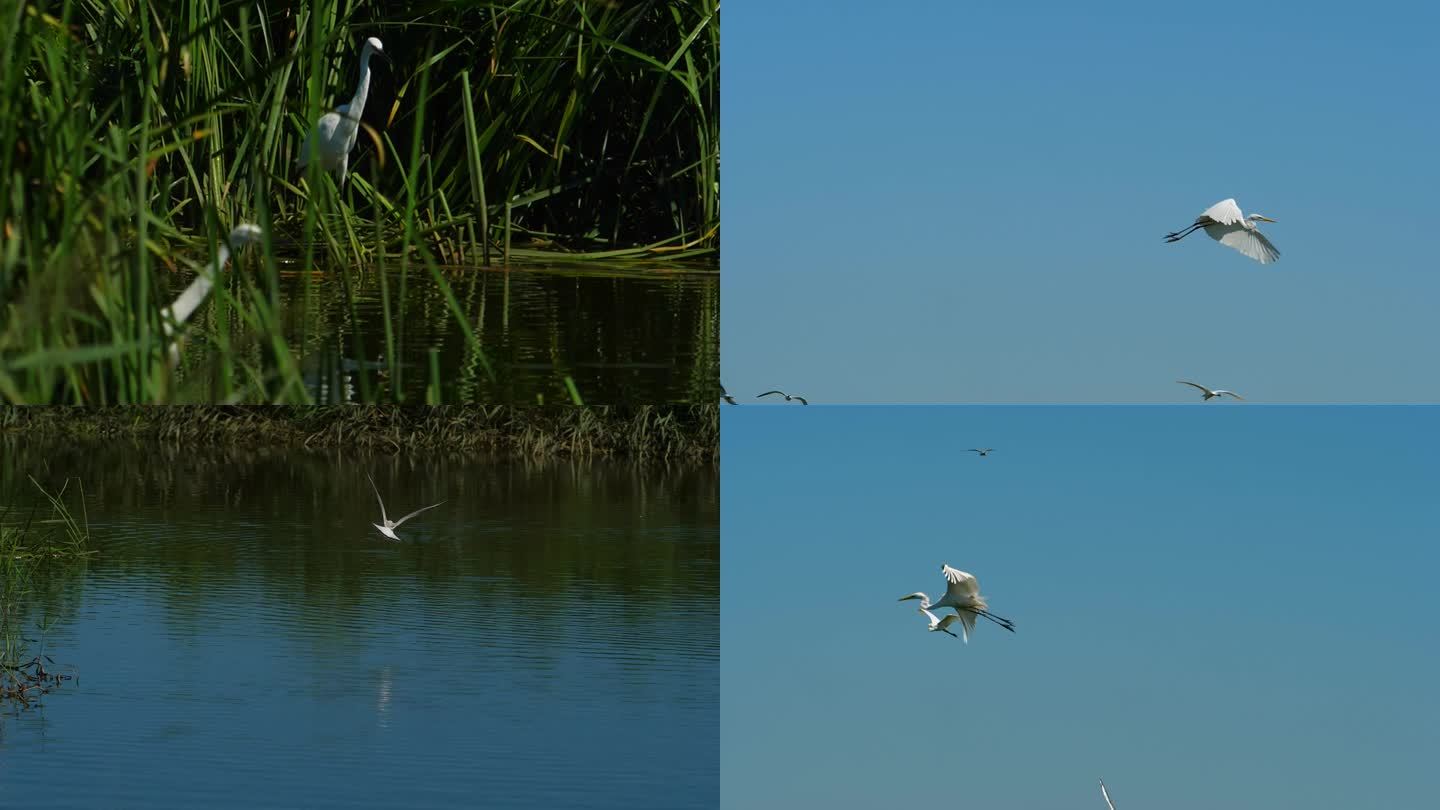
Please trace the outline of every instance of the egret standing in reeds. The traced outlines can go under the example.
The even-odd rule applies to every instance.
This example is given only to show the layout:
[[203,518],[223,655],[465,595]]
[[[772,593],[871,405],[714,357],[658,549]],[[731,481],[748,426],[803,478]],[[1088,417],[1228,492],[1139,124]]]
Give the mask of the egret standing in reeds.
[[773,390],[757,395],[757,399],[772,395],[781,395],[786,402],[797,401],[804,405],[808,405],[808,401],[803,397],[796,395],[790,395],[778,390]]
[[1256,221],[1272,222],[1276,221],[1257,213],[1245,217],[1234,199],[1230,198],[1217,203],[1204,211],[1188,229],[1167,234],[1165,241],[1171,243],[1179,241],[1198,229],[1203,229],[1211,238],[1263,264],[1276,261],[1281,254],[1257,228]]
[[1239,400],[1243,400],[1243,397],[1231,391],[1223,389],[1217,389],[1213,390],[1209,389],[1204,386],[1188,381],[1177,381],[1178,384],[1184,384],[1194,387],[1202,392],[1202,401],[1208,401],[1213,398],[1222,398],[1227,395]]
[[173,338],[168,350],[171,367],[179,364],[180,339],[174,336],[208,297],[233,250],[238,252],[243,246],[258,242],[263,238],[263,232],[258,225],[244,223],[235,227],[219,245],[214,261],[204,267],[196,278],[172,304],[162,310],[162,324],[166,338]]
[[343,189],[348,173],[348,156],[357,141],[359,126],[368,95],[371,78],[370,60],[373,54],[384,55],[382,42],[377,38],[369,37],[362,49],[360,59],[360,79],[354,95],[349,103],[340,105],[334,111],[321,116],[306,138],[297,161],[297,167],[303,169],[311,161],[312,149],[319,165],[325,170],[339,173],[339,186]]
[[983,616],[1013,633],[1015,625],[1011,621],[990,613],[985,598],[979,593],[978,580],[970,574],[942,563],[942,572],[947,582],[947,592],[938,602],[932,603],[924,592],[916,592],[900,597],[899,601],[914,599],[921,600],[920,610],[926,611],[948,607],[955,610],[961,622],[964,639],[968,644],[968,633],[974,629],[976,615]]
[[372,524],[386,537],[397,542],[402,539],[393,531],[406,521],[425,511],[442,505],[445,501],[421,508],[395,521],[389,520],[381,497],[373,481],[367,472],[367,476],[377,497],[382,513],[382,524]]

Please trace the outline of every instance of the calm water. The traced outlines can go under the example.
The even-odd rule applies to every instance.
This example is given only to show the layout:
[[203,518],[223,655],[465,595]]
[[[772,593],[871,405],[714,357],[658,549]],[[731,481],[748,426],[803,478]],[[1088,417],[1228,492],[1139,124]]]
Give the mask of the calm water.
[[[281,317],[287,342],[296,354],[311,395],[322,402],[349,401],[371,396],[393,401],[397,389],[410,401],[423,402],[432,377],[432,352],[445,402],[527,403],[571,401],[563,378],[570,376],[586,404],[711,402],[718,377],[718,274],[711,269],[679,268],[621,271],[595,266],[520,266],[507,270],[478,268],[448,269],[442,273],[493,371],[493,381],[469,343],[439,283],[422,267],[404,274],[350,271],[300,272],[281,269]],[[196,340],[187,353],[188,380],[180,388],[181,396],[193,401],[216,402],[209,387],[208,345]],[[386,355],[386,311],[392,314],[395,369]],[[197,322],[213,332],[213,301],[197,314]],[[176,273],[172,284],[175,295],[191,281],[190,274]],[[257,365],[263,363],[260,346],[239,347]]]
[[[53,619],[45,650],[80,675],[33,710],[0,712],[0,806],[511,807],[686,808],[718,805],[718,484],[714,468],[649,468],[597,463],[528,464],[494,460],[331,456],[285,452],[222,453],[159,447],[30,447],[0,444],[0,501],[19,507],[4,519],[17,522],[35,499],[26,474],[57,487],[68,475],[82,478],[97,555],[82,569],[43,582],[30,620]],[[447,502],[400,527],[403,545],[383,541],[369,524],[379,515],[365,472],[374,476],[393,518],[444,498]]]

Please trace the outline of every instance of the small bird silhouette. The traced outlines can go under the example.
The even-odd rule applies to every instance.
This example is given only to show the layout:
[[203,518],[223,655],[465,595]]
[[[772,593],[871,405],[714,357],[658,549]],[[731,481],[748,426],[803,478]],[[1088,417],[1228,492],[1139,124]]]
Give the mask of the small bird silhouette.
[[980,457],[984,457],[993,452],[993,448],[972,448],[968,451],[972,452],[976,452]]
[[757,398],[762,398],[769,395],[778,394],[784,397],[785,401],[798,401],[803,405],[808,405],[808,401],[803,397],[796,395],[790,395],[778,390],[773,390],[757,395]]
[[1222,397],[1228,395],[1238,400],[1243,400],[1244,398],[1234,392],[1222,389],[1211,390],[1201,385],[1192,382],[1184,381],[1177,381],[1177,383],[1191,386],[1200,390],[1203,394],[1203,401],[1207,401],[1213,398]]

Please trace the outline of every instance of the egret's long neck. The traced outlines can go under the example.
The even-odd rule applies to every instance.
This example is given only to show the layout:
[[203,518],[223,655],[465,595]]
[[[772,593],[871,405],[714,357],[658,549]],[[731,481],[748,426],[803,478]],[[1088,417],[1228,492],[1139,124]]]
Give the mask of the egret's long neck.
[[349,112],[350,117],[358,120],[361,116],[367,99],[371,76],[370,61],[372,54],[371,48],[367,45],[364,49],[361,56],[361,69],[359,83],[355,93],[350,103]]

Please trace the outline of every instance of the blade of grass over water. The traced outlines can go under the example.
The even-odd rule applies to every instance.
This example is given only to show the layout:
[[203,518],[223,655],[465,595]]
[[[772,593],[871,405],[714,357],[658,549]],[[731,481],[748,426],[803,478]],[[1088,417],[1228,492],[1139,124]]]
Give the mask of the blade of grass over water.
[[[463,379],[497,380],[505,375],[461,285],[439,268],[513,260],[592,259],[662,262],[719,255],[719,4],[713,0],[599,3],[588,0],[522,0],[502,5],[309,1],[285,6],[170,0],[114,5],[69,2],[20,4],[0,17],[0,396],[16,403],[108,404],[195,401],[309,402],[321,312],[355,311],[354,283],[313,285],[328,274],[379,274],[386,385],[355,374],[362,399],[445,396],[456,370],[433,364],[455,358],[402,319],[424,278],[434,283],[464,345]],[[321,116],[352,100],[361,49],[369,36],[382,40],[344,184],[316,158],[296,168],[308,133]],[[239,224],[262,225],[263,239],[233,253],[201,308],[180,331],[174,368],[165,311],[178,281],[192,281]],[[366,343],[351,322],[343,341],[361,364]],[[283,275],[304,272],[298,308]],[[556,365],[548,390],[557,394],[564,369]],[[406,348],[428,359],[405,367]],[[578,402],[574,380],[564,388]]]

